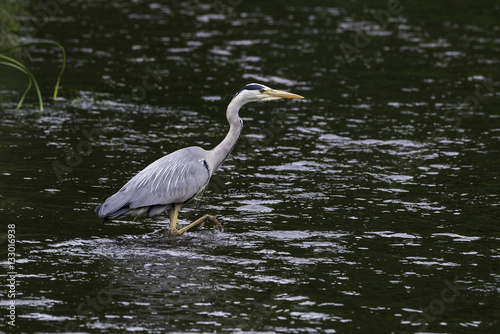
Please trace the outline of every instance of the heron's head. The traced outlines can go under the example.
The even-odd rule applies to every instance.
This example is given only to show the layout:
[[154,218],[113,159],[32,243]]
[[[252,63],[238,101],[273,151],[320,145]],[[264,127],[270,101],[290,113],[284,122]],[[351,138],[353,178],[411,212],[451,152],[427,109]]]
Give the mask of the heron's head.
[[268,101],[286,98],[291,99],[301,99],[305,97],[299,95],[279,90],[275,90],[271,88],[264,85],[255,83],[251,83],[242,88],[233,98],[233,100],[237,98],[241,100],[243,105],[250,102],[264,101]]

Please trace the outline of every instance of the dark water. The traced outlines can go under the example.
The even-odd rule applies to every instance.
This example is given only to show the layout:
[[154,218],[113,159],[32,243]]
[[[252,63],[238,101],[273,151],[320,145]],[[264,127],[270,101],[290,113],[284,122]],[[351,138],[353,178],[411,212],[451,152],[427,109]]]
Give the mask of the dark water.
[[[44,112],[37,111],[34,96],[17,112],[15,106],[27,79],[1,66],[0,159],[2,235],[2,317],[0,331],[14,332],[147,333],[180,332],[333,333],[442,333],[497,332],[500,318],[499,212],[500,126],[500,6],[492,2],[457,1],[445,4],[401,1],[400,6],[379,1],[369,3],[305,1],[189,1],[179,2],[73,1],[32,12],[40,18],[31,29],[35,38],[60,42],[67,48],[68,64],[57,103],[46,103]],[[248,82],[259,82],[306,96],[305,100],[246,105],[240,114],[245,122],[244,136],[230,158],[216,174],[202,199],[182,209],[180,218],[185,224],[208,212],[219,217],[226,228],[223,233],[208,229],[174,238],[163,238],[161,230],[168,224],[165,216],[134,221],[120,220],[102,226],[92,210],[150,162],[181,147],[196,145],[211,149],[227,132],[225,109],[233,94]],[[32,69],[49,99],[61,59],[54,48],[30,47]],[[15,327],[8,325],[9,303],[7,234],[16,235]],[[16,233],[7,232],[12,223]]]

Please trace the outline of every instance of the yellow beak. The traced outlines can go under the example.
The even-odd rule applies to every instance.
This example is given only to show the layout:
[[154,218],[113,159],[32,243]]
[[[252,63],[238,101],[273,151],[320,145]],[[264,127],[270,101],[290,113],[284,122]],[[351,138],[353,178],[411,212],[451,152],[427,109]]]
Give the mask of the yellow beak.
[[295,99],[301,99],[305,97],[299,95],[284,91],[276,90],[270,90],[266,92],[268,93],[267,94],[274,97],[284,98]]

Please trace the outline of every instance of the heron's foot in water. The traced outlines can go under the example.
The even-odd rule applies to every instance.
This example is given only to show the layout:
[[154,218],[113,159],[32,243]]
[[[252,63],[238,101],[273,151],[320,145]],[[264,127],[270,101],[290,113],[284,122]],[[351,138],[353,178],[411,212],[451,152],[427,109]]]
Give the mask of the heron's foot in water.
[[213,216],[207,214],[198,219],[190,224],[180,229],[172,228],[171,227],[168,231],[168,235],[173,236],[182,234],[188,230],[196,226],[197,225],[199,225],[198,229],[202,229],[206,222],[209,222],[213,224],[214,228],[222,232],[223,228],[223,227],[221,223]]
[[201,219],[203,219],[198,228],[198,230],[201,230],[206,222],[210,222],[213,224],[214,228],[218,230],[219,231],[223,231],[223,226],[215,216],[207,214],[200,218]]
[[166,234],[169,236],[173,236],[178,235],[180,234],[178,229],[174,228],[170,228],[168,229]]

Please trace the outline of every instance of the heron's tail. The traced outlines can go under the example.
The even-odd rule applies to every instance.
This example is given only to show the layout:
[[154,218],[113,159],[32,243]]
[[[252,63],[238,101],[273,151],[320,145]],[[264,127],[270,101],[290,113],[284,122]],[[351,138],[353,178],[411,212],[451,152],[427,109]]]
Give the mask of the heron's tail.
[[103,218],[102,222],[100,222],[104,225],[105,222],[109,220],[110,220],[110,218],[106,216],[104,217],[100,216],[99,212],[103,204],[100,204],[96,207],[95,212],[97,217],[99,218]]
[[102,223],[104,224],[107,220],[113,219],[123,215],[130,211],[130,203],[126,200],[117,198],[116,194],[107,199],[104,203],[98,205],[95,210],[96,216],[103,219]]

